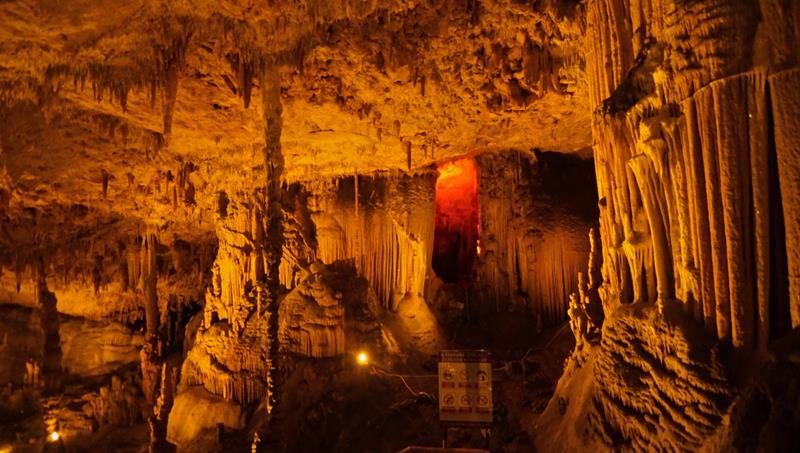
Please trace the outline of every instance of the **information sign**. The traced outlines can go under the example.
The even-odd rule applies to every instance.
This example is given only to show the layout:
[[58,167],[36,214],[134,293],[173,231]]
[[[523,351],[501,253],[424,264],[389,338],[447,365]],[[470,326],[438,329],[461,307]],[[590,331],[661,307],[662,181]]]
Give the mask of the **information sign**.
[[492,384],[492,369],[488,351],[482,350],[447,350],[441,352],[438,369],[439,395],[439,413],[440,421],[444,423],[457,424],[490,425],[493,417]]

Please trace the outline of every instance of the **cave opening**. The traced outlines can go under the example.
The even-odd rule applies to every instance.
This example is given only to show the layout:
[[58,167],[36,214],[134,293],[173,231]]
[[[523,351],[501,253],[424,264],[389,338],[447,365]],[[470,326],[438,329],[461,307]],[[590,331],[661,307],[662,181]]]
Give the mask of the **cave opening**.
[[432,267],[437,276],[447,283],[454,283],[470,279],[476,257],[480,250],[480,224],[478,204],[477,169],[475,162],[472,158],[463,158],[440,165],[435,188],[435,197],[436,209]]

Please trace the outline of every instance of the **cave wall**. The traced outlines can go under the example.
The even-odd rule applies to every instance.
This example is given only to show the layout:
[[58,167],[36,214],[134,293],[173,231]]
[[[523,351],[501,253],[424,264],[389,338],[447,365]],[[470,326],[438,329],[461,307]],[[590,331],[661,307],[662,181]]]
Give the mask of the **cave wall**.
[[551,153],[506,152],[501,154],[489,153],[476,156],[479,168],[479,207],[481,227],[481,253],[477,260],[475,286],[483,310],[508,311],[522,311],[534,314],[546,325],[554,325],[566,320],[569,294],[577,291],[578,273],[584,269],[589,251],[588,229],[593,226],[597,213],[591,160]]
[[[594,152],[599,200],[602,262],[589,262],[589,274],[601,270],[603,285],[581,287],[581,297],[571,301],[570,316],[577,343],[554,396],[539,422],[539,450],[552,451],[544,438],[557,435],[564,441],[557,448],[591,448],[600,450],[749,451],[760,445],[780,451],[798,447],[779,427],[798,421],[796,392],[780,385],[799,370],[785,350],[798,345],[789,328],[798,326],[795,270],[791,268],[797,243],[795,175],[800,164],[796,154],[797,80],[797,47],[789,44],[798,29],[796,3],[715,0],[703,2],[604,0],[587,4],[587,70],[593,109]],[[601,306],[605,318],[590,313]]]
[[313,195],[311,213],[316,229],[317,257],[327,265],[342,260],[352,262],[358,272],[370,282],[383,306],[395,308],[406,295],[424,297],[427,278],[431,268],[435,222],[435,177],[431,172],[413,176],[398,172],[389,175],[361,176],[331,180],[309,188]]
[[[566,320],[569,293],[577,291],[577,273],[584,268],[589,248],[587,233],[596,215],[594,196],[585,192],[593,190],[591,161],[544,152],[539,159],[525,153],[482,153],[477,156],[481,255],[477,257],[474,271],[468,282],[481,310],[498,311],[519,310],[537,314],[549,325]],[[349,262],[370,282],[384,306],[394,309],[406,295],[429,297],[429,280],[436,277],[431,268],[435,222],[435,173],[413,176],[397,173],[392,175],[360,176],[327,181],[308,187],[311,194],[311,213],[315,226],[318,258],[328,265],[342,260]]]
[[[687,5],[665,1],[642,2],[642,11],[664,13],[640,16],[639,9],[618,1],[600,2],[589,9],[589,42],[612,44],[588,55],[594,108],[595,157],[601,210],[600,221],[604,254],[602,295],[608,313],[619,303],[677,300],[722,341],[741,349],[765,348],[769,340],[770,276],[770,222],[775,220],[768,201],[779,193],[770,193],[769,179],[776,177],[768,162],[776,156],[789,255],[793,253],[795,239],[791,201],[796,191],[788,180],[799,164],[789,156],[794,132],[783,111],[794,96],[785,90],[797,78],[797,71],[779,69],[759,54],[759,47],[775,44],[763,32],[781,17],[764,17],[760,34],[756,34],[760,11],[756,3],[716,1]],[[782,297],[779,303],[795,307],[797,302]]]

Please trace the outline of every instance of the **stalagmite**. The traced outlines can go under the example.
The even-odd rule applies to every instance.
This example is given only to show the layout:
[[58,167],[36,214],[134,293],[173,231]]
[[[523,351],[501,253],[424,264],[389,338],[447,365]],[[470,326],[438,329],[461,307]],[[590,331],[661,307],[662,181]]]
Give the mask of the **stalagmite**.
[[44,338],[43,361],[38,374],[46,392],[50,393],[58,391],[62,384],[62,352],[59,331],[59,319],[55,294],[49,291],[46,280],[44,260],[40,258],[36,272],[37,284],[37,296],[41,314],[41,326]]
[[[265,206],[266,210],[265,229],[264,260],[265,264],[264,275],[270,312],[269,323],[270,352],[273,360],[277,360],[278,344],[276,340],[278,331],[277,298],[280,287],[280,266],[283,244],[281,198],[281,191],[283,180],[284,159],[281,149],[282,110],[281,99],[281,81],[279,68],[266,63],[261,70],[261,82],[265,143],[263,150],[265,177]],[[267,382],[272,388],[280,386],[279,378],[270,372]],[[269,395],[268,410],[276,405],[278,391],[271,391]]]
[[157,290],[157,285],[158,273],[156,259],[157,235],[153,232],[147,231],[142,240],[141,255],[141,264],[139,265],[142,291],[146,316],[146,331],[150,342],[154,341],[152,337],[157,336],[159,331],[159,312]]
[[150,438],[149,453],[158,453],[170,450],[167,441],[167,429],[168,417],[174,401],[178,370],[167,363],[163,363],[161,367],[159,386],[160,389],[158,397],[153,408],[153,414],[148,418],[148,422],[150,429]]
[[284,298],[278,311],[278,339],[282,350],[310,357],[335,357],[345,352],[345,312],[340,293],[336,294],[324,284],[322,276],[323,266],[319,263],[315,263],[305,280],[294,290]]

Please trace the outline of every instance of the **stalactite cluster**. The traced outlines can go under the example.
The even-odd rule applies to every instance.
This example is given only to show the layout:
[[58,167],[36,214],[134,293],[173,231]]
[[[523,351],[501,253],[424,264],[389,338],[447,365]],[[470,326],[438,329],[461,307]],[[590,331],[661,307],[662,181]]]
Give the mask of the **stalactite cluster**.
[[202,324],[181,371],[181,385],[201,384],[213,394],[245,404],[268,396],[272,337],[268,328],[270,315],[268,293],[265,278],[266,260],[263,244],[265,226],[264,197],[260,192],[229,201],[224,217],[220,217],[217,229],[219,248],[212,269],[211,285],[207,290]]
[[407,294],[424,296],[426,281],[432,257],[435,207],[433,194],[434,180],[431,174],[413,177],[405,176],[390,178],[359,176],[358,207],[357,213],[352,179],[342,179],[348,186],[337,189],[339,181],[335,180],[312,190],[316,199],[312,217],[316,226],[318,248],[317,257],[327,264],[342,260],[352,262],[359,273],[369,280],[384,307],[393,307]]
[[486,289],[488,297],[483,302],[490,309],[504,311],[509,309],[527,311],[536,315],[548,324],[556,324],[566,319],[569,294],[576,291],[578,272],[584,268],[588,249],[585,232],[591,224],[580,215],[589,215],[592,209],[579,206],[560,212],[556,203],[549,199],[532,170],[537,165],[534,158],[520,154],[500,155],[489,154],[479,156],[479,207],[481,222],[481,254],[477,264],[479,284]]
[[[718,1],[684,8],[659,1],[647,7],[665,9],[664,22],[648,22],[641,27],[655,40],[647,44],[638,40],[620,11],[609,13],[608,5],[620,3],[611,1],[591,9],[591,41],[618,40],[615,53],[599,52],[590,60],[595,106],[607,108],[595,116],[596,157],[604,254],[604,301],[607,313],[619,302],[678,300],[719,339],[739,348],[764,350],[770,339],[771,258],[770,223],[775,221],[771,206],[769,153],[777,151],[778,173],[792,171],[795,162],[779,158],[789,146],[781,146],[779,137],[793,129],[780,123],[780,101],[770,103],[767,92],[780,91],[780,80],[794,80],[797,73],[787,72],[770,75],[763,69],[737,73],[745,64],[732,46],[752,38],[753,27],[745,24],[725,35],[739,18],[734,3]],[[696,70],[677,67],[675,42],[696,44]],[[787,250],[792,250],[793,236],[790,232],[793,216],[783,209],[787,225]],[[623,112],[615,101],[625,95],[633,97]],[[790,199],[797,190],[781,186],[782,200]],[[651,74],[644,68],[662,65]]]
[[[544,419],[550,419],[571,389],[580,392],[579,400],[560,410],[564,426],[586,424],[587,440],[608,449],[726,451],[743,447],[743,436],[761,437],[759,443],[769,444],[767,413],[783,410],[776,399],[757,413],[746,413],[764,397],[753,380],[779,380],[778,365],[770,365],[760,374],[758,367],[776,360],[772,347],[797,324],[796,276],[789,261],[796,257],[797,153],[797,70],[790,67],[798,52],[785,46],[798,26],[788,3],[716,0],[700,2],[604,0],[588,4],[587,65],[593,112],[594,151],[599,199],[603,284],[597,289],[606,316],[598,344],[575,352]],[[572,323],[579,325],[583,311],[574,310]],[[758,18],[757,8],[775,15]]]

